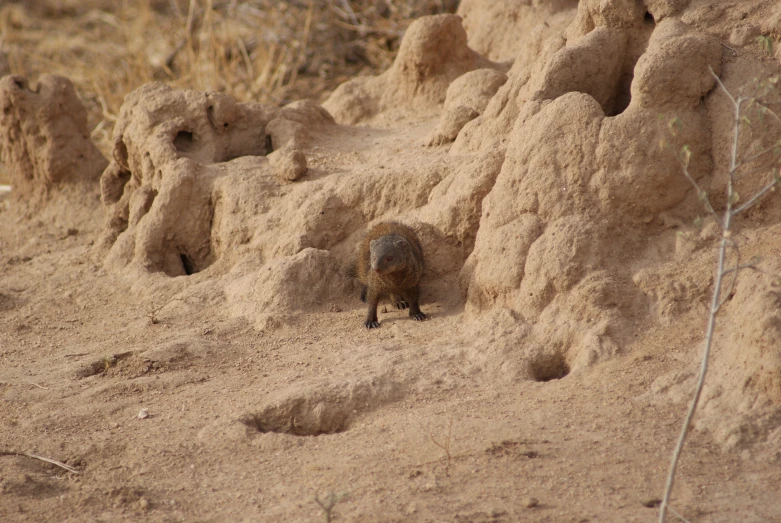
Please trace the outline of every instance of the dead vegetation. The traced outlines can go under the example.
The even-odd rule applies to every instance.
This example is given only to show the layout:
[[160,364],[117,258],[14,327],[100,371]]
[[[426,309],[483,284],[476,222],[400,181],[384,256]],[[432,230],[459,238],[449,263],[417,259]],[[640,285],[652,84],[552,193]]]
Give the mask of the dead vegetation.
[[348,0],[273,2],[269,1],[169,0],[60,2],[46,1],[11,3],[0,7],[0,55],[7,64],[7,72],[27,77],[32,83],[43,73],[69,76],[88,108],[92,137],[104,153],[109,155],[112,130],[125,95],[150,81],[162,81],[179,88],[228,93],[239,100],[279,105],[301,98],[320,99],[341,82],[360,74],[376,74],[389,66],[406,28],[415,17],[454,10],[457,2],[450,0],[411,0],[391,3],[380,0]]
[[0,450],[0,456],[20,456],[38,460],[54,465],[74,474],[80,474],[80,471],[63,462],[42,456],[31,452],[25,452],[10,450]]

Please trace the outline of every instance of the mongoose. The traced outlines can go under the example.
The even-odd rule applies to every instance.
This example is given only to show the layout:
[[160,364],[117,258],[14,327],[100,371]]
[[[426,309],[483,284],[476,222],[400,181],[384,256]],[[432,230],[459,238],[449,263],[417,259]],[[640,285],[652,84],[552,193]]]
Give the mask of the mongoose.
[[388,294],[392,304],[399,309],[409,308],[409,315],[417,321],[425,321],[426,315],[419,309],[419,285],[424,266],[422,247],[414,231],[408,226],[395,222],[385,222],[376,225],[368,231],[358,246],[356,265],[357,278],[363,285],[361,300],[368,303],[368,313],[364,324],[367,329],[378,328],[377,307],[380,298]]

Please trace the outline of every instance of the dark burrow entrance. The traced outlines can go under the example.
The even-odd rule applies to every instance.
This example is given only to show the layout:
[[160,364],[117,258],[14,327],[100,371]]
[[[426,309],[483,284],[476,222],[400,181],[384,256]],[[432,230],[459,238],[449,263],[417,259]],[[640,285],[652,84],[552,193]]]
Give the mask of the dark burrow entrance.
[[174,138],[173,143],[177,150],[185,153],[189,152],[193,150],[195,146],[195,138],[193,133],[189,131],[179,131]]
[[193,274],[197,271],[192,260],[185,254],[180,254],[180,257],[185,274],[189,276]]
[[646,10],[643,16],[642,24],[639,31],[631,33],[621,73],[616,86],[615,96],[613,101],[612,108],[606,111],[606,116],[615,116],[624,112],[630,104],[631,100],[631,85],[634,78],[634,69],[640,57],[645,53],[651,35],[655,29],[656,23],[653,15]]
[[296,417],[291,415],[290,417],[280,417],[276,411],[271,413],[249,414],[242,417],[238,420],[248,427],[261,433],[270,433],[268,432],[288,434],[296,436],[317,436],[327,434],[333,434],[347,431],[348,425],[346,417],[341,423],[330,423],[322,424],[303,421],[297,422]]
[[546,382],[560,379],[568,375],[570,371],[570,367],[562,354],[557,353],[555,354],[541,355],[530,363],[530,372],[532,379],[538,382]]

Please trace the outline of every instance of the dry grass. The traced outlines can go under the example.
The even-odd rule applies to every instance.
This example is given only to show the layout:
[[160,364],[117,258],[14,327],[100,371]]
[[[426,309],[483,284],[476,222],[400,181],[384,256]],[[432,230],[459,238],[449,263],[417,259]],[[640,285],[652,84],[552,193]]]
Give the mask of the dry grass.
[[405,2],[387,2],[383,0],[346,0],[273,2],[266,0],[245,1],[193,0],[125,0],[117,3],[105,0],[69,1],[41,0],[0,6],[0,50],[6,54],[11,73],[27,77],[34,83],[40,74],[58,74],[70,77],[88,108],[93,138],[104,154],[109,154],[111,133],[125,95],[144,84],[158,79],[176,87],[229,93],[238,99],[278,105],[300,98],[321,99],[339,83],[357,74],[375,74],[389,66],[405,29],[414,17],[455,9],[455,0],[409,0]]

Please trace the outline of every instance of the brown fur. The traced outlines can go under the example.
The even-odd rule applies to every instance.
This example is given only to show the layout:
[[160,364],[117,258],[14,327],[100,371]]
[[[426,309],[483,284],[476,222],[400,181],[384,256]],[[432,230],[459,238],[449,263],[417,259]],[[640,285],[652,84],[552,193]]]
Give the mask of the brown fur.
[[419,284],[424,268],[423,251],[418,237],[410,227],[396,222],[383,222],[370,229],[358,245],[356,265],[356,276],[364,286],[361,297],[369,306],[365,327],[370,328],[379,327],[376,310],[379,299],[387,295],[394,306],[400,309],[410,308],[410,316],[419,321],[425,320],[427,316],[419,309]]

